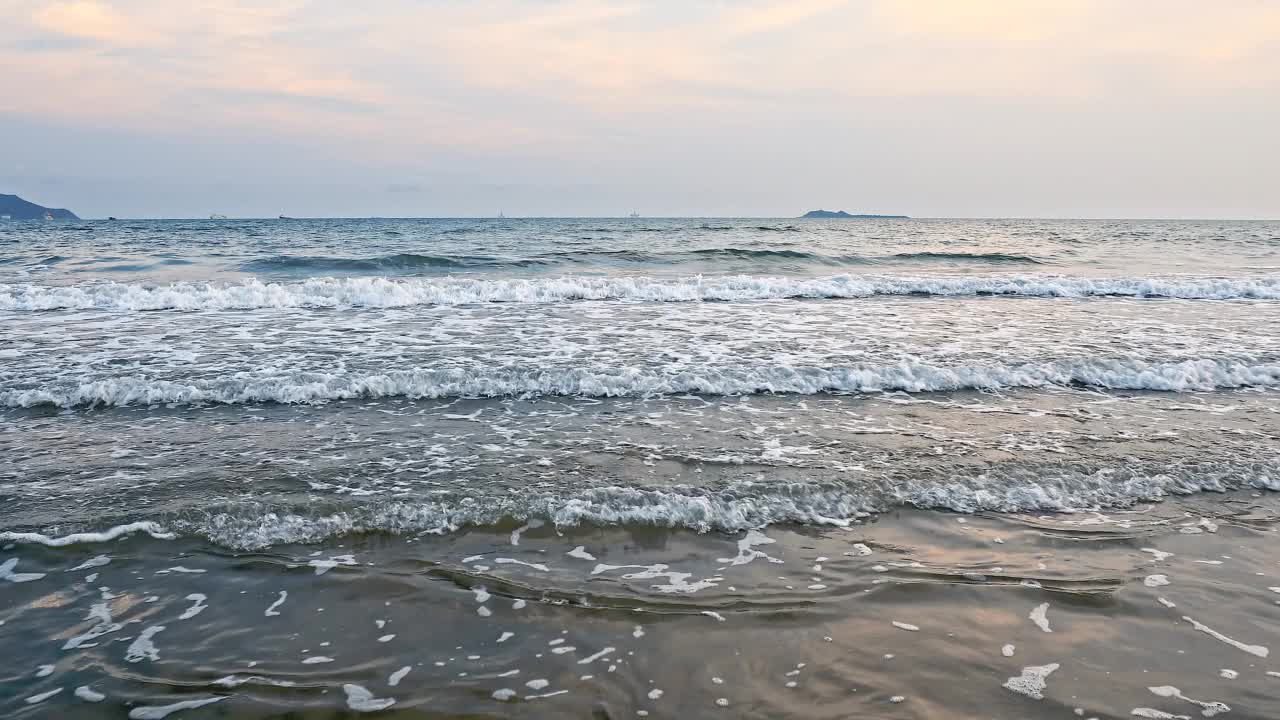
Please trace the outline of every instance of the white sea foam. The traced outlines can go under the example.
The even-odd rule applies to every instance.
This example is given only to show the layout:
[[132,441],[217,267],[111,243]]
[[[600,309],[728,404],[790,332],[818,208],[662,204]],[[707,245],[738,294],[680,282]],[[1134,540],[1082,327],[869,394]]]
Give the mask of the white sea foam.
[[1053,633],[1047,616],[1047,612],[1050,606],[1049,603],[1042,603],[1032,610],[1028,618],[1041,630],[1046,633]]
[[347,684],[342,687],[344,693],[347,693],[347,707],[351,708],[357,712],[377,712],[397,704],[393,697],[379,698],[360,685]]
[[156,634],[167,629],[162,625],[156,625],[145,628],[127,648],[125,658],[129,663],[135,663],[145,660],[155,661],[159,659],[159,652],[152,640]]
[[185,611],[179,616],[179,620],[185,620],[190,619],[198,615],[209,606],[204,602],[208,599],[206,595],[197,593],[186,595],[186,599],[193,602],[193,605]]
[[611,646],[605,648],[578,661],[578,664],[589,664],[616,651],[616,648]]
[[123,624],[114,622],[107,601],[92,604],[85,620],[94,620],[98,622],[82,634],[69,638],[62,647],[63,650],[96,646],[98,643],[88,643],[88,641],[122,629]]
[[293,283],[264,283],[255,279],[230,283],[199,282],[152,285],[109,282],[64,286],[17,284],[0,287],[0,311],[38,311],[64,309],[120,311],[159,310],[238,310],[268,308],[375,308],[503,302],[516,303],[549,303],[588,300],[665,302],[743,301],[800,298],[850,299],[883,295],[921,295],[950,296],[1009,295],[1044,297],[1084,297],[1111,296],[1198,299],[1280,299],[1280,279],[1269,277],[1228,279],[1216,278],[1086,278],[1039,274],[972,276],[844,275],[815,278],[756,276],[686,277],[680,278],[571,276],[531,279],[417,278],[315,278]]
[[772,563],[779,564],[784,562],[780,559],[772,557],[761,551],[753,549],[757,546],[772,544],[777,542],[758,531],[752,530],[747,532],[746,536],[738,541],[738,555],[733,558],[720,558],[716,561],[736,566],[746,564],[758,558],[764,559]]
[[132,533],[145,532],[154,538],[164,540],[173,539],[175,535],[166,531],[155,522],[140,521],[113,527],[101,532],[92,532],[80,533],[59,537],[53,537],[37,533],[0,532],[0,542],[12,542],[43,545],[53,547],[61,547],[84,543],[107,542]]
[[49,691],[28,697],[24,700],[26,704],[31,705],[40,703],[60,693],[63,689],[63,687],[58,687]]
[[596,557],[585,550],[585,546],[578,545],[572,550],[567,552],[566,555],[576,558],[591,561],[595,561]]
[[694,593],[717,586],[721,578],[707,578],[690,583],[688,580],[693,574],[668,570],[669,566],[665,564],[657,564],[649,566],[639,565],[619,565],[597,564],[589,574],[594,575],[620,569],[640,568],[640,572],[621,575],[625,579],[644,579],[667,578],[670,582],[663,584],[655,584],[650,587],[665,593]]
[[1183,620],[1191,624],[1196,630],[1209,635],[1220,641],[1237,648],[1247,653],[1263,658],[1269,657],[1269,648],[1259,645],[1249,645],[1233,639],[1202,624],[1187,616],[1183,616]]
[[1038,700],[1043,699],[1043,692],[1047,686],[1047,677],[1061,667],[1057,662],[1041,666],[1032,666],[1024,667],[1020,676],[1008,678],[1002,687]]
[[334,556],[326,560],[314,559],[309,561],[307,564],[315,569],[315,576],[323,575],[333,568],[339,565],[348,566],[354,566],[356,562],[353,555],[348,554],[344,555]]
[[9,558],[0,565],[0,580],[5,580],[14,583],[22,583],[29,582],[41,579],[45,577],[45,573],[23,573],[15,572],[14,570],[18,563],[18,558]]
[[95,703],[105,700],[105,695],[94,690],[88,686],[78,686],[74,691],[74,695],[78,698],[87,702],[91,702]]
[[[545,564],[539,563],[533,563],[512,558],[507,558],[499,557],[494,560],[495,564],[504,565],[518,565],[528,567],[543,572],[549,572],[549,568]],[[537,522],[539,527],[545,522],[540,520],[530,522]]]
[[1158,697],[1174,698],[1200,706],[1202,716],[1211,717],[1231,710],[1230,706],[1222,702],[1197,700],[1184,695],[1179,688],[1172,686],[1154,686],[1147,689]]
[[264,616],[278,616],[281,614],[278,609],[287,599],[288,595],[288,591],[280,591],[278,597],[264,612]]
[[[296,687],[297,683],[285,680],[278,680],[256,675],[245,676],[229,675],[210,682],[210,684],[218,687],[233,688],[249,683],[253,683],[279,687]],[[250,663],[251,666],[255,663]]]
[[98,555],[78,565],[67,570],[66,572],[72,572],[104,566],[111,562],[111,558],[106,555]]
[[1179,715],[1151,708],[1140,707],[1134,708],[1131,712],[1132,716],[1144,718],[1148,720],[1192,720],[1191,716],[1183,715]]
[[136,707],[131,710],[128,717],[132,720],[162,720],[172,713],[188,709],[194,709],[225,700],[229,696],[220,696],[203,699],[183,701],[163,706],[150,706]]
[[[301,372],[265,369],[225,376],[177,381],[127,376],[0,391],[0,405],[12,407],[51,405],[62,407],[271,402],[310,404],[361,398],[400,397],[414,398],[535,396],[638,397],[691,394],[742,395],[761,393],[811,394],[895,391],[926,392],[974,389],[1035,388],[1077,385],[1113,389],[1189,392],[1244,387],[1280,387],[1280,362],[1206,358],[1161,362],[1135,359],[1094,357],[1065,360],[959,365],[938,365],[907,361],[891,364],[855,364],[842,367],[711,365],[689,368],[598,367],[568,368],[424,368],[365,373],[355,371]],[[36,538],[7,533],[0,536],[40,543]],[[160,529],[147,530],[158,537]]]

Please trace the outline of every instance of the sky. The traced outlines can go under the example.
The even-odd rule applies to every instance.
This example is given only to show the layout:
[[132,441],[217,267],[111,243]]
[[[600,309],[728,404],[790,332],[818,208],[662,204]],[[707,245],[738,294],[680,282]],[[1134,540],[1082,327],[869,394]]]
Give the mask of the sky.
[[0,0],[0,191],[90,217],[317,216],[618,216],[793,216],[814,208],[945,217],[1145,217],[1280,218],[1280,2],[1273,0],[701,0],[590,2],[579,0],[427,0],[242,2],[237,0]]

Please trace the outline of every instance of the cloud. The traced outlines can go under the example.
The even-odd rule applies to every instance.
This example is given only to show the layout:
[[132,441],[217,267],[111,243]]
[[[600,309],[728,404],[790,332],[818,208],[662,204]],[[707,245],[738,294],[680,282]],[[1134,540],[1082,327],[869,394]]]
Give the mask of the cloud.
[[32,17],[32,23],[38,29],[52,33],[95,39],[113,45],[128,45],[139,41],[137,26],[130,23],[119,15],[108,5],[90,0],[79,0],[72,2],[56,2],[37,8]]
[[[1190,0],[1115,3],[1102,0],[1045,0],[1041,2],[998,0],[958,3],[945,0],[915,0],[903,3],[883,0],[875,3],[871,21],[893,49],[912,48],[920,61],[910,68],[919,80],[930,76],[953,83],[961,93],[994,74],[1005,79],[994,85],[1009,93],[1024,92],[1045,97],[1060,94],[1066,97],[1102,92],[1154,92],[1215,94],[1224,89],[1276,85],[1280,48],[1273,40],[1280,31],[1280,4],[1235,2],[1209,4]],[[1123,83],[1137,72],[1142,80],[1128,86]],[[967,72],[973,79],[969,84],[954,76]],[[937,89],[941,83],[927,83],[924,89]]]
[[[1120,5],[1099,0],[976,0],[960,3],[944,0],[804,0],[713,4],[628,1],[604,4],[582,0],[501,0],[475,4],[393,0],[371,9],[323,2],[248,3],[235,0],[202,0],[179,4],[151,0],[50,2],[12,0],[20,20],[7,41],[0,38],[0,61],[16,68],[21,95],[55,92],[31,103],[30,113],[68,116],[83,113],[77,97],[83,90],[100,100],[103,116],[146,122],[160,106],[203,91],[291,101],[298,113],[343,113],[357,107],[401,117],[426,113],[475,120],[476,108],[503,104],[485,93],[505,93],[512,102],[574,109],[601,116],[686,110],[697,113],[741,112],[798,92],[824,92],[833,98],[866,95],[970,94],[1074,98],[1119,90],[1114,82],[1136,72],[1143,82],[1133,91],[1217,92],[1224,88],[1258,88],[1276,82],[1280,6],[1264,3],[1133,2]],[[30,42],[39,35],[89,39],[93,46]]]
[[[58,127],[243,139],[247,143],[294,143],[314,149],[314,156],[396,171],[384,177],[415,177],[416,167],[524,167],[524,179],[563,174],[562,182],[587,182],[618,163],[647,176],[712,177],[714,168],[760,167],[764,176],[813,176],[837,183],[876,138],[911,135],[904,153],[928,147],[958,155],[977,145],[965,141],[980,134],[991,147],[1016,141],[1048,153],[1074,135],[1059,127],[1052,143],[1043,128],[1064,117],[1093,135],[1078,135],[1087,148],[1120,141],[1114,128],[1168,128],[1166,135],[1131,131],[1130,143],[1161,136],[1166,154],[1205,133],[1210,111],[1248,128],[1267,126],[1280,91],[1280,4],[1263,2],[1206,3],[1199,0],[965,0],[616,0],[606,3],[589,0],[388,0],[368,5],[329,0],[0,0],[0,10],[12,23],[0,38],[0,70],[6,79],[0,114]],[[1261,146],[1269,136],[1250,128],[1233,134]],[[725,170],[722,187],[742,174]]]
[[780,31],[829,12],[850,5],[849,0],[789,0],[758,5],[744,4],[729,11],[723,21],[715,24],[721,26],[729,35],[748,35]]

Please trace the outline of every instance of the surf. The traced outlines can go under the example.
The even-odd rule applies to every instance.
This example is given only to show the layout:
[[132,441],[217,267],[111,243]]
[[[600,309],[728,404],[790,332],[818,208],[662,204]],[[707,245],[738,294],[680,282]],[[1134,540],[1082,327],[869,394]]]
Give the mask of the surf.
[[264,282],[256,278],[233,282],[179,282],[164,284],[101,282],[59,286],[25,283],[0,286],[0,311],[25,312],[60,310],[145,311],[251,310],[277,308],[382,308],[489,303],[558,303],[584,301],[662,302],[667,303],[824,299],[845,300],[889,296],[1083,298],[1127,298],[1205,300],[1280,300],[1280,277],[1232,278],[1162,277],[1080,277],[1044,274],[959,276],[925,275],[843,274],[811,278],[757,275],[659,277],[647,276],[566,276],[547,278],[438,277],[434,278],[320,277],[293,282]]

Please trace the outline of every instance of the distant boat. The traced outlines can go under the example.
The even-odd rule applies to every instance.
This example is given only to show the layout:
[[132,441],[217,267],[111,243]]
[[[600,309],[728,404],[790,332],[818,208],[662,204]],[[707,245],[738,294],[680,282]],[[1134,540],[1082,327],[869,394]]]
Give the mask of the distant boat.
[[278,219],[287,220],[295,219],[293,218],[282,214],[278,216]]
[[117,219],[117,218],[113,216],[109,216],[107,219],[107,220],[112,221],[116,221]]
[[223,220],[228,219],[226,215],[214,213],[209,216],[209,219],[214,220]]
[[54,220],[54,216],[50,210],[46,210],[44,213],[43,218],[46,221],[50,221]]
[[0,220],[12,220],[11,215],[5,214],[4,215],[0,215]]
[[630,218],[635,219],[640,217],[639,213],[634,211],[629,215]]
[[503,212],[501,210],[498,214],[497,218],[500,219],[505,219],[505,216]]

